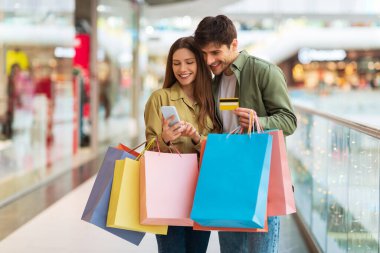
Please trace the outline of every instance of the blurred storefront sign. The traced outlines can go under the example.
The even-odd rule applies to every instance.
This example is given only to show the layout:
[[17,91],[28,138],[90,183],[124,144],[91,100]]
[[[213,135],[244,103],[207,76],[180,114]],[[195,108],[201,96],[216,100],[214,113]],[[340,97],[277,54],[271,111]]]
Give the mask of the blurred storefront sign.
[[313,61],[340,61],[345,59],[347,55],[345,50],[339,49],[326,50],[322,50],[306,48],[302,48],[298,53],[298,58],[300,62],[304,64],[309,63]]
[[375,90],[380,88],[380,50],[375,49],[367,50],[326,50],[304,49],[280,64],[287,78],[289,86],[302,88],[310,90],[321,95],[327,95],[340,90],[348,91],[351,90]]

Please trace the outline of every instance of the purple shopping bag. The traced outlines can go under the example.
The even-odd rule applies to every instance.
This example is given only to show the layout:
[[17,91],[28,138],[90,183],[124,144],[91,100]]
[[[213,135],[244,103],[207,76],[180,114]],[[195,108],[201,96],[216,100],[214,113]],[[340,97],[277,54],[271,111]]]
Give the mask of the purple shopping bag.
[[132,152],[128,153],[122,150],[130,150],[124,146],[119,145],[118,149],[116,148],[109,147],[105,155],[105,157],[98,173],[85,208],[81,219],[97,226],[100,228],[136,245],[139,245],[145,234],[145,233],[114,228],[106,227],[107,216],[111,189],[113,178],[115,161],[128,157],[135,159],[137,152]]

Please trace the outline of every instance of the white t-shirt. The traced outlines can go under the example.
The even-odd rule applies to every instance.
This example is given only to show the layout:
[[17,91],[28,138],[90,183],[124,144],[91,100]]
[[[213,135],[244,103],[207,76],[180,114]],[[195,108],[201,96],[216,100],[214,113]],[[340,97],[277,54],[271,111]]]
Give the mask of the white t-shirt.
[[[235,75],[233,74],[229,76],[225,76],[224,72],[220,82],[218,96],[218,100],[221,98],[231,98],[235,97],[235,92],[236,84],[237,80]],[[238,117],[232,112],[234,111],[227,110],[223,110],[219,112],[221,113],[220,114],[223,126],[223,132],[229,132],[233,130],[239,125],[238,122]]]

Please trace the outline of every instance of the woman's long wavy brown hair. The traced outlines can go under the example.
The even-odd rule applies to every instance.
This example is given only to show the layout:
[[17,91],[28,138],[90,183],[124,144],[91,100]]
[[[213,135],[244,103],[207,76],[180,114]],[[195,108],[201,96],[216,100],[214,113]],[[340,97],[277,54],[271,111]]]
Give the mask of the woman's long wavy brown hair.
[[214,126],[214,131],[217,132],[221,129],[216,119],[215,113],[214,102],[212,91],[212,80],[211,73],[203,58],[203,54],[201,50],[194,41],[194,37],[190,36],[188,37],[183,37],[174,42],[169,51],[166,67],[165,77],[164,81],[163,88],[169,88],[174,85],[177,81],[174,74],[173,69],[173,54],[179,49],[185,48],[191,51],[195,56],[196,61],[197,65],[197,73],[194,81],[193,94],[195,101],[199,104],[200,111],[198,119],[200,130],[203,130],[206,126],[206,120],[208,115],[211,119]]

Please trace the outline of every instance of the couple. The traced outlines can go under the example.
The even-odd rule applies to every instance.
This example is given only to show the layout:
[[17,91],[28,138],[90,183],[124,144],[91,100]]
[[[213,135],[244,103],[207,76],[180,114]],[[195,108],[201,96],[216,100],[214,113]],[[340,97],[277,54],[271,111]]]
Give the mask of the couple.
[[[264,129],[282,129],[285,135],[289,135],[293,133],[296,127],[296,117],[293,111],[287,92],[286,82],[280,69],[274,65],[249,55],[246,51],[238,52],[237,33],[232,21],[224,15],[219,15],[215,17],[206,17],[198,25],[194,37],[179,38],[171,47],[168,55],[165,78],[163,88],[153,93],[147,102],[144,115],[146,127],[146,140],[158,137],[160,148],[163,152],[169,152],[169,146],[174,145],[181,153],[194,153],[200,151],[200,141],[211,132],[229,132],[239,125],[247,130],[249,123],[249,113],[252,109],[257,113],[260,123]],[[226,232],[219,232],[220,249],[222,253],[233,253],[237,252],[248,253],[256,252],[261,253],[278,251],[279,232],[279,217],[268,217],[268,233]],[[202,253],[206,252],[210,235],[209,231],[196,231],[189,227],[182,227],[170,226],[167,235],[157,235],[158,253]],[[159,109],[164,105],[174,105],[182,121],[170,127],[169,123],[174,117],[164,120]],[[231,98],[238,97],[240,107],[232,111],[219,111],[219,98]],[[210,71],[215,75],[213,80]]]

